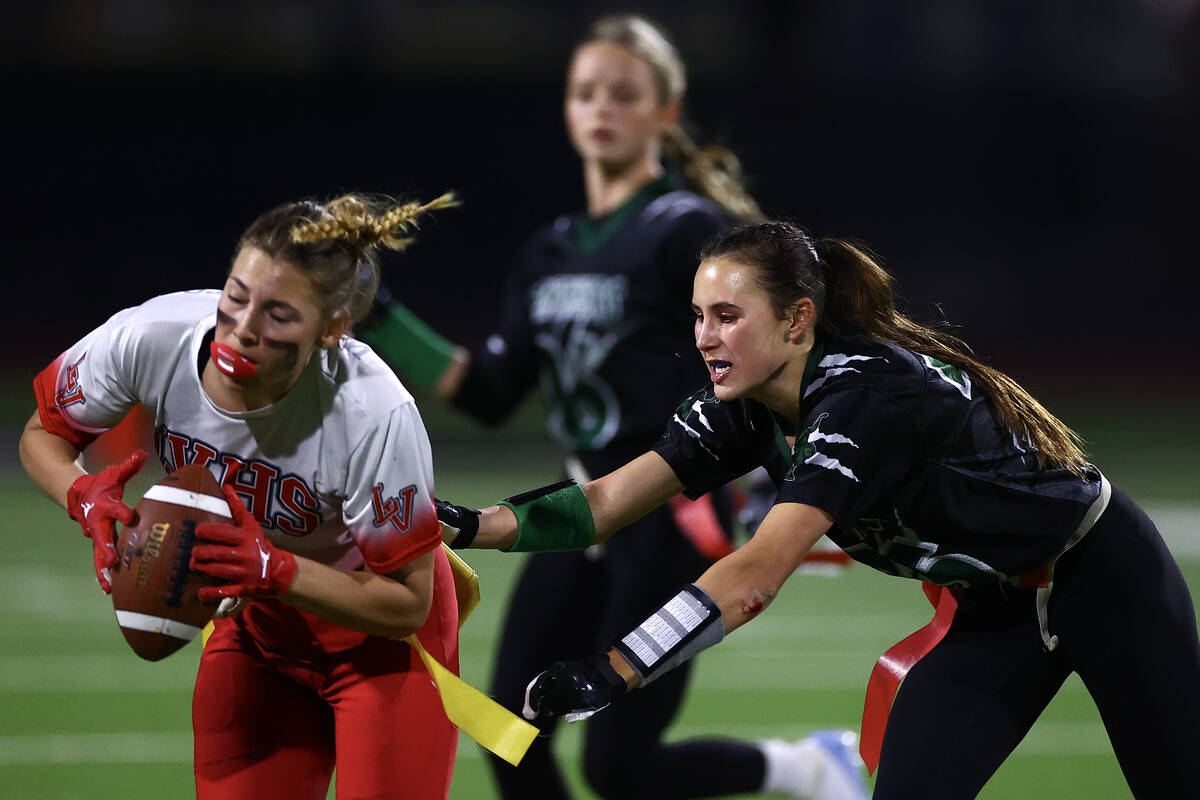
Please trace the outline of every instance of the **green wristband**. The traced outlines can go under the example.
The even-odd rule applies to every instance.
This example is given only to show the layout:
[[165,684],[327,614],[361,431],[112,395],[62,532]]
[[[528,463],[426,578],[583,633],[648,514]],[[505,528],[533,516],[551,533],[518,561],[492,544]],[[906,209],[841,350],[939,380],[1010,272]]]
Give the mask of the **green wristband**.
[[455,345],[435,331],[416,315],[400,303],[392,302],[388,306],[380,322],[360,337],[374,348],[385,361],[415,385],[428,389],[432,389],[453,359]]
[[556,484],[509,498],[498,503],[512,510],[518,521],[517,539],[508,552],[548,552],[584,550],[594,543],[595,529],[590,507],[581,487],[572,482],[567,485]]

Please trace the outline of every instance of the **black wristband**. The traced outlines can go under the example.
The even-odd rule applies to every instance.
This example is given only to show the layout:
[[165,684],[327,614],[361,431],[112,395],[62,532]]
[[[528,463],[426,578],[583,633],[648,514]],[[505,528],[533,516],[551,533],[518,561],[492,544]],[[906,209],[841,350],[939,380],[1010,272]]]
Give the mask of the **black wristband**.
[[434,500],[437,517],[441,524],[459,531],[453,540],[448,546],[452,549],[466,549],[478,535],[480,511],[463,506],[459,506],[436,498]]
[[448,546],[452,549],[464,549],[468,548],[478,534],[478,524],[471,530],[460,528],[458,534],[455,538]]
[[625,680],[612,666],[607,652],[592,656],[587,659],[611,687],[621,689],[622,693],[628,691],[628,685]]

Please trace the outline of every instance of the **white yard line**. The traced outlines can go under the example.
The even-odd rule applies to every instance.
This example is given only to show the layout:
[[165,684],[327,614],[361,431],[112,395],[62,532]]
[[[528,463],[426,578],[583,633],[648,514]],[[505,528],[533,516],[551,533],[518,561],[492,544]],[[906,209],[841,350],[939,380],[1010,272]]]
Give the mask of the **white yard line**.
[[[64,733],[0,736],[0,766],[62,764],[190,764],[192,760],[192,736],[190,732],[105,732],[86,734],[68,734]],[[1016,750],[1017,755],[1112,755],[1112,748],[1100,723],[1039,722]],[[769,737],[797,739],[816,729],[815,725],[799,719],[794,725],[726,724],[721,726],[722,735],[751,739]],[[583,728],[565,725],[554,747],[569,761],[579,750]],[[668,738],[674,740],[713,734],[711,727],[683,725],[671,729]],[[481,748],[464,735],[460,735],[458,760],[476,760],[482,757]],[[846,727],[857,727],[856,723],[845,721]]]
[[190,732],[103,732],[90,734],[47,734],[0,736],[0,765],[107,763],[111,764],[186,763],[192,762],[192,736]]
[[[0,691],[7,693],[155,691],[178,690],[189,693],[195,677],[196,659],[179,654],[171,664],[142,662],[131,653],[125,654],[29,655],[0,656]],[[114,630],[110,633],[117,638],[121,635]]]
[[1155,523],[1172,553],[1178,560],[1188,560],[1200,557],[1200,506],[1187,505],[1151,506],[1145,510]]

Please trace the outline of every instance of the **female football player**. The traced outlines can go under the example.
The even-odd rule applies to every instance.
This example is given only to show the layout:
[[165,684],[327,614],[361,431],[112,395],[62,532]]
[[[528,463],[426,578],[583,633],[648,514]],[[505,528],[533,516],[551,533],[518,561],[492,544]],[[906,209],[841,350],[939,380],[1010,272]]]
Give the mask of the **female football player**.
[[38,406],[20,441],[24,467],[47,494],[67,509],[93,543],[96,576],[106,593],[115,564],[114,522],[133,523],[134,513],[122,498],[124,485],[146,459],[143,451],[95,474],[83,473],[76,460],[89,443],[140,402],[154,415],[158,456],[167,471],[201,462],[224,484],[233,523],[199,525],[190,566],[220,582],[201,591],[202,599],[240,598],[241,612],[218,619],[201,657],[193,704],[196,794],[200,798],[325,798],[335,766],[338,797],[446,797],[458,737],[420,660],[398,637],[416,632],[425,649],[457,672],[457,604],[433,506],[431,454],[423,424],[409,393],[371,349],[343,334],[370,306],[378,284],[377,247],[403,247],[403,234],[422,213],[449,200],[382,208],[354,195],[323,204],[307,201],[285,203],[260,216],[241,236],[223,290],[170,293],[118,313],[60,356],[35,379]]
[[[563,111],[570,140],[582,163],[587,210],[563,216],[535,233],[521,251],[509,279],[499,327],[482,348],[469,352],[442,339],[397,303],[371,329],[358,331],[404,376],[432,388],[458,408],[491,425],[504,420],[538,381],[550,401],[549,432],[567,453],[567,473],[581,480],[607,472],[649,447],[678,396],[704,383],[703,365],[692,355],[686,301],[700,246],[731,221],[758,217],[758,207],[740,186],[736,159],[724,150],[697,147],[679,123],[686,79],[679,55],[660,29],[640,17],[622,16],[598,20],[570,59]],[[608,639],[652,611],[680,582],[696,574],[730,547],[708,495],[693,506],[678,502],[636,523],[638,533],[586,552],[531,556],[514,591],[499,647],[491,694],[502,703],[518,711],[528,675],[562,652],[586,653]],[[587,728],[583,772],[594,789],[603,797],[695,797],[790,788],[796,763],[844,755],[840,737],[825,737],[797,745],[772,742],[759,745],[715,738],[668,745],[659,740],[681,704],[689,676],[686,668]],[[567,790],[546,736],[538,739],[518,767],[490,758],[498,786],[505,798],[566,797]]]
[[582,548],[601,542],[682,490],[695,496],[761,464],[779,486],[777,500],[749,542],[719,561],[639,625],[617,638],[604,656],[555,664],[529,682],[526,716],[587,716],[634,688],[651,683],[764,611],[816,539],[825,533],[855,558],[885,573],[924,580],[939,610],[923,637],[927,653],[906,676],[887,722],[888,692],[869,711],[863,732],[864,754],[872,765],[882,744],[875,798],[973,797],[1018,743],[1071,672],[1078,673],[1097,705],[1130,788],[1138,798],[1176,798],[1195,793],[1191,756],[1200,745],[1200,642],[1188,587],[1150,518],[1086,460],[1074,434],[1011,379],[974,359],[963,342],[906,318],[894,307],[891,278],[864,249],[837,238],[816,239],[789,223],[771,222],[735,228],[706,248],[694,280],[695,343],[708,365],[711,385],[682,403],[652,451],[591,482],[529,492],[476,514],[439,501],[439,512],[468,544],[521,551]]

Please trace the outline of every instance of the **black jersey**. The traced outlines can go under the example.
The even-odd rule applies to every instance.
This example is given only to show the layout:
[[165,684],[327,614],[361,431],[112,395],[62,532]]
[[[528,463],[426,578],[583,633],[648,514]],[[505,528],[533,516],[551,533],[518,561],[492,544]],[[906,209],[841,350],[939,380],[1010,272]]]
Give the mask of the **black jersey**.
[[809,359],[799,405],[801,425],[792,448],[786,444],[783,420],[755,400],[718,401],[710,387],[681,404],[655,448],[686,486],[694,497],[762,464],[779,489],[775,503],[796,502],[818,507],[836,518],[827,535],[855,559],[887,573],[948,585],[972,585],[1005,580],[1044,565],[1060,553],[1100,494],[1102,477],[1090,464],[1083,479],[1063,469],[1039,469],[1032,444],[1002,426],[992,405],[964,373],[931,357],[874,340],[820,340]]
[[486,422],[503,420],[537,381],[550,403],[549,433],[569,452],[577,453],[593,474],[603,474],[650,446],[679,398],[705,384],[706,372],[695,347],[690,302],[693,279],[702,245],[730,222],[717,205],[680,188],[674,178],[666,176],[644,187],[622,207],[598,221],[581,214],[564,216],[534,234],[521,250],[504,295],[501,325],[472,356],[471,367],[453,403]]

